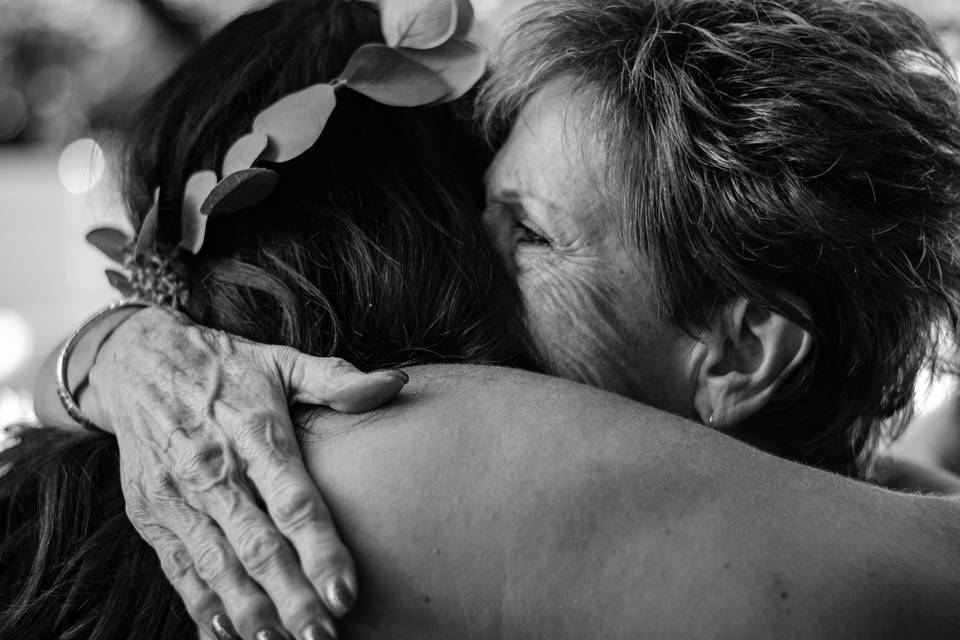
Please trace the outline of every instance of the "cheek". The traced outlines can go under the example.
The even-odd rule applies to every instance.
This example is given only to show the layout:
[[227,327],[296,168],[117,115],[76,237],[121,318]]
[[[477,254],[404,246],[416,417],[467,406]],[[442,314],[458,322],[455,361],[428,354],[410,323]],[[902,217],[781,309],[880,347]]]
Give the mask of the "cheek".
[[692,344],[691,338],[659,317],[658,306],[646,274],[635,268],[622,268],[625,262],[616,255],[586,259],[543,257],[531,260],[529,255],[518,260],[518,283],[525,302],[529,329],[550,373],[617,393],[662,409],[685,415],[689,415],[692,387],[684,366]]
[[552,374],[632,396],[630,383],[638,367],[634,357],[641,349],[633,320],[639,307],[645,303],[641,286],[623,272],[608,268],[610,261],[554,257],[550,258],[518,260],[518,283],[525,302],[530,330]]

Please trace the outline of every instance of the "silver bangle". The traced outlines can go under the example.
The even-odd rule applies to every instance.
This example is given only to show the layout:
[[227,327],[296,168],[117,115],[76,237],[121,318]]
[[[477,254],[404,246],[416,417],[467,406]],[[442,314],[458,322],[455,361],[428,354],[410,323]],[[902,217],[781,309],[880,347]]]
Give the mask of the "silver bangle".
[[60,351],[57,362],[56,373],[56,390],[62,405],[68,416],[86,429],[97,429],[96,425],[84,415],[70,388],[68,381],[68,371],[69,361],[80,340],[89,330],[95,324],[105,316],[123,308],[140,308],[158,306],[151,302],[136,298],[125,298],[102,308],[82,323],[75,331]]

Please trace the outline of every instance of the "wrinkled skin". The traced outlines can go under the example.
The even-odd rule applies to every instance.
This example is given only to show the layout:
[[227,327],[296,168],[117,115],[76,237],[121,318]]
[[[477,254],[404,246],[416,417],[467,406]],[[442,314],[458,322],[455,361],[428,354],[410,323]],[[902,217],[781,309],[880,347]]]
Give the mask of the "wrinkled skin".
[[286,629],[299,637],[312,625],[317,638],[333,632],[332,616],[342,615],[352,605],[357,589],[353,562],[340,540],[318,489],[306,471],[287,408],[290,403],[311,403],[349,412],[370,410],[395,396],[408,379],[401,372],[362,373],[341,359],[308,357],[292,349],[257,345],[227,334],[193,325],[179,314],[152,307],[127,319],[103,346],[90,373],[91,386],[82,406],[100,424],[108,425],[117,434],[128,515],[144,539],[156,549],[165,572],[201,629],[210,630],[213,616],[226,613],[245,639],[265,629]]
[[618,393],[693,418],[694,369],[690,356],[695,341],[660,316],[650,272],[638,251],[624,243],[615,213],[606,207],[589,167],[600,167],[599,151],[591,139],[582,101],[565,80],[559,80],[544,88],[527,105],[487,174],[487,209],[483,217],[503,258],[516,276],[528,315],[528,325],[551,373]]

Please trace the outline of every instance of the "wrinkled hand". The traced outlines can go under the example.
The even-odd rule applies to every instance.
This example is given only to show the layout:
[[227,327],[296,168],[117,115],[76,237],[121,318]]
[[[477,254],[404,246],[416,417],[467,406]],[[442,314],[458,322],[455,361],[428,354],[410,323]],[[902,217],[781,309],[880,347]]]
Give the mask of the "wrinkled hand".
[[262,631],[286,629],[296,637],[312,640],[334,635],[332,616],[340,617],[352,606],[357,590],[355,570],[317,488],[305,468],[289,413],[290,402],[317,404],[348,412],[367,411],[393,398],[408,379],[398,371],[365,374],[340,359],[309,357],[289,348],[260,345],[220,332],[192,325],[182,315],[151,307],[127,319],[105,343],[89,376],[93,416],[117,435],[128,515],[143,538],[157,550],[164,572],[182,597],[191,616],[209,633],[213,616],[226,614],[244,638],[276,638]]

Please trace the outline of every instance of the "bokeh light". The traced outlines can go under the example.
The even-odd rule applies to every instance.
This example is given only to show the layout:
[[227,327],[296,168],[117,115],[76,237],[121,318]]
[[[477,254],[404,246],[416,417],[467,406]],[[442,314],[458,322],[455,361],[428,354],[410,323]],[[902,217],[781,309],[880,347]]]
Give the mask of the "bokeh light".
[[[35,425],[37,420],[33,407],[33,398],[29,392],[0,386],[0,451],[13,446],[19,441],[15,433],[8,428],[15,425],[25,426]],[[4,470],[0,467],[0,477]]]
[[27,102],[22,92],[14,88],[0,88],[0,142],[16,138],[27,124],[29,114]]
[[0,309],[0,382],[14,373],[23,365],[33,353],[34,346],[33,333],[27,323],[20,315],[9,309]]
[[97,47],[104,49],[114,49],[127,46],[140,32],[143,27],[144,15],[139,5],[123,0],[114,0],[106,4],[106,10],[97,14],[96,18],[101,28],[93,30],[92,36]]
[[46,118],[51,118],[60,114],[70,107],[74,99],[73,77],[70,71],[62,65],[52,65],[43,66],[29,82],[27,89],[27,96],[34,111],[40,116]]
[[98,185],[103,177],[106,164],[104,153],[100,146],[94,139],[84,138],[75,141],[66,146],[60,156],[58,164],[58,172],[62,185],[68,192],[78,195],[88,193]]

